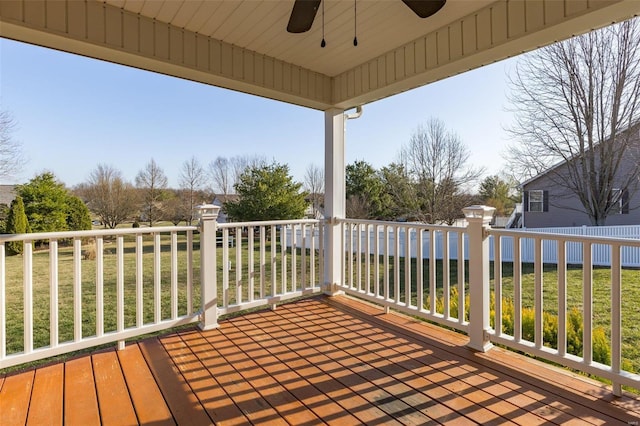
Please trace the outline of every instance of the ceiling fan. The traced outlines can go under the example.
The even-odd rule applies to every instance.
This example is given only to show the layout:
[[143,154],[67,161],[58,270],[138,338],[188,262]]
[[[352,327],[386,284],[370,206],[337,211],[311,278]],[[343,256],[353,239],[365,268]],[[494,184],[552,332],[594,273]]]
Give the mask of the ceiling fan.
[[[295,0],[288,24],[287,31],[291,33],[302,33],[307,31],[311,28],[320,4],[322,0]],[[445,4],[447,0],[402,0],[403,3],[412,10],[415,14],[421,18],[426,18],[438,12]]]

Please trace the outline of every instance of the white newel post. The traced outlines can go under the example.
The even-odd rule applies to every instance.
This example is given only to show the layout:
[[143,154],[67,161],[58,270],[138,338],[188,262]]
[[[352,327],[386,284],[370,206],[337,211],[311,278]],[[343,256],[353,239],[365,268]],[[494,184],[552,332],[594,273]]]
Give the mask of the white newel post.
[[485,352],[493,347],[486,332],[490,327],[489,247],[488,228],[495,208],[486,206],[475,205],[463,209],[465,217],[468,222],[469,250],[469,287],[470,297],[469,332],[470,340],[468,346],[477,351]]
[[217,221],[218,213],[220,208],[214,205],[206,204],[197,207],[198,213],[200,220],[200,254],[201,258],[200,263],[201,291],[201,309],[200,328],[203,330],[213,329],[218,327],[217,314],[217,292],[216,237]]
[[342,246],[341,226],[337,219],[345,219],[345,152],[344,133],[345,119],[343,110],[333,109],[325,111],[325,215],[326,221],[324,267],[324,275],[325,279],[324,288],[325,294],[334,295],[339,293],[336,286],[342,279],[341,269],[343,252]]

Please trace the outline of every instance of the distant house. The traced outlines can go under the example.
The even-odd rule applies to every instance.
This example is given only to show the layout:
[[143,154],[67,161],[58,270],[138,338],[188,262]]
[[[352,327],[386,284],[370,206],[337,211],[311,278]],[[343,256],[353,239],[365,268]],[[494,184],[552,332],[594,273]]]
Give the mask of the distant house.
[[15,191],[16,185],[0,185],[0,205],[10,206],[11,202],[15,199],[16,195]]
[[[561,163],[527,181],[522,184],[522,226],[528,228],[555,227],[566,227],[592,225],[591,221],[577,195],[561,184],[562,176],[568,176],[568,168],[566,163]],[[639,126],[635,126],[632,131],[632,137],[629,155],[624,157],[620,166],[618,175],[614,178],[611,200],[614,204],[612,212],[608,215],[604,224],[610,226],[640,224],[640,186],[637,178],[624,189],[623,181],[628,181],[628,177],[640,167],[640,137]],[[616,189],[617,183],[620,189]]]
[[238,201],[240,197],[236,194],[229,194],[225,195],[221,194],[220,195],[216,195],[212,203],[212,204],[221,208],[218,214],[217,223],[229,223],[228,217],[224,208],[224,202],[234,202]]

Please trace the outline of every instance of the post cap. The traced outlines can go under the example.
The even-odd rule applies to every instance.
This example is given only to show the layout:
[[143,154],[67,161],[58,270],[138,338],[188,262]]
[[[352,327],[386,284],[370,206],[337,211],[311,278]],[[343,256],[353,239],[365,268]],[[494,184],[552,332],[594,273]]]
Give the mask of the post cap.
[[462,209],[466,219],[481,219],[485,222],[489,222],[491,220],[496,209],[493,207],[482,205],[473,205]]
[[197,210],[201,219],[213,219],[217,218],[219,213],[220,207],[212,204],[204,204],[196,206],[196,210]]

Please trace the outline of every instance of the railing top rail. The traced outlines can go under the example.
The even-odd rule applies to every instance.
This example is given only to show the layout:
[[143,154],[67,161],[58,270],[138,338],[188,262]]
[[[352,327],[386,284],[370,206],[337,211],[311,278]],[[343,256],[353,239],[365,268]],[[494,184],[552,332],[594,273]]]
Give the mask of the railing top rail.
[[383,221],[377,220],[359,219],[355,219],[348,218],[344,219],[338,219],[337,221],[338,223],[353,224],[366,224],[377,225],[381,226],[386,225],[400,226],[416,228],[429,229],[445,231],[466,231],[467,227],[454,226],[442,225],[428,224],[416,222],[403,222]]
[[0,234],[0,242],[19,241],[30,241],[75,238],[84,238],[100,236],[106,236],[150,234],[176,232],[195,231],[199,228],[195,226],[160,226],[156,227],[136,228],[123,228],[79,231],[45,232],[41,233],[7,234]]
[[627,246],[640,247],[640,240],[628,238],[610,237],[574,234],[566,234],[539,232],[535,232],[519,230],[495,229],[489,229],[489,235],[502,236],[507,236],[533,239],[538,238],[544,240],[552,240],[568,242],[585,242],[585,241],[596,244],[617,244]]
[[220,229],[229,228],[247,227],[268,226],[286,225],[293,224],[319,224],[321,221],[317,219],[297,219],[295,220],[282,220],[262,221],[240,222],[221,223],[216,226]]

